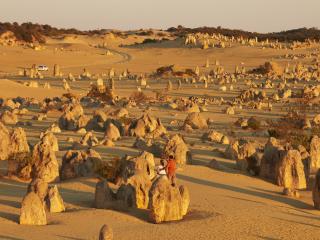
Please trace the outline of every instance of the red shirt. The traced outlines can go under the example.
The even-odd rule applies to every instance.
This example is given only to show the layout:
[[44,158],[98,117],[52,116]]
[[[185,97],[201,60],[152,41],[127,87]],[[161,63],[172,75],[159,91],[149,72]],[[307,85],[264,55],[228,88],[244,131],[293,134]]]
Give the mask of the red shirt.
[[175,174],[176,168],[176,164],[175,160],[168,160],[166,168],[167,169],[167,173],[169,176],[173,176]]

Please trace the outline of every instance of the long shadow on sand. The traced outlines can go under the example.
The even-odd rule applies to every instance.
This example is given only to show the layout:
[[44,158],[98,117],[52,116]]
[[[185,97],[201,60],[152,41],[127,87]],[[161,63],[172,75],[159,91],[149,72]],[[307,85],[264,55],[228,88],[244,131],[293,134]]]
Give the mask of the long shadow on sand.
[[0,240],[3,240],[1,239],[6,240],[23,240],[25,239],[13,237],[4,235],[0,235]]
[[263,192],[250,190],[220,183],[204,180],[188,176],[177,174],[177,177],[180,179],[191,182],[196,184],[209,186],[211,187],[228,190],[231,191],[241,193],[258,197],[275,201],[292,206],[296,208],[305,209],[311,209],[310,205],[307,204],[303,202],[293,199],[285,197],[279,196],[274,195]]
[[258,239],[269,240],[281,240],[277,238],[267,237],[257,235],[253,236]]
[[60,238],[58,239],[62,239],[77,240],[85,240],[87,239],[74,237],[61,235],[56,235],[56,237]]
[[0,200],[0,205],[4,205],[16,208],[20,208],[21,204],[20,202],[7,200],[1,199]]
[[316,228],[320,228],[320,226],[318,225],[308,223],[304,222],[302,222],[291,220],[279,218],[275,218],[274,216],[274,220],[275,219],[288,222],[291,223],[298,224],[306,226],[308,226]]
[[19,215],[5,212],[0,212],[0,218],[2,218],[6,219],[10,221],[12,221],[16,223],[19,223]]

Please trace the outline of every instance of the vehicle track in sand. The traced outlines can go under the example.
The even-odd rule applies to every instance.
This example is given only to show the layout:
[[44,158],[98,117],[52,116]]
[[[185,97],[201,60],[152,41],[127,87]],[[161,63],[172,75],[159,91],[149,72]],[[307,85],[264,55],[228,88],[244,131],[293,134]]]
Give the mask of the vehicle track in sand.
[[[123,64],[131,61],[133,57],[129,54],[125,52],[120,51],[110,48],[103,48],[103,50],[108,51],[109,51],[114,54],[118,55],[122,57],[122,60],[118,60],[114,62],[106,63],[108,64]],[[81,64],[71,65],[60,67],[62,69],[72,68],[85,67],[100,65],[106,64],[102,61],[96,61],[98,62],[94,62],[86,64]]]

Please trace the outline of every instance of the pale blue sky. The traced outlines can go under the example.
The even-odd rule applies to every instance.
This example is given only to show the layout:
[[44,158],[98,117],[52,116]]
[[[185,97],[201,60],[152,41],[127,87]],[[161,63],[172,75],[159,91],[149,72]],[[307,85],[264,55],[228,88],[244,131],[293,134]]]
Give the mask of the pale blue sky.
[[207,26],[217,26],[254,31],[267,32],[285,30],[302,27],[316,27],[320,28],[320,0],[89,0],[0,0],[0,22],[11,22],[16,21],[20,23],[28,21],[60,27],[73,27],[84,30],[89,29],[107,28],[121,29],[156,28],[166,28],[180,24],[188,27]]

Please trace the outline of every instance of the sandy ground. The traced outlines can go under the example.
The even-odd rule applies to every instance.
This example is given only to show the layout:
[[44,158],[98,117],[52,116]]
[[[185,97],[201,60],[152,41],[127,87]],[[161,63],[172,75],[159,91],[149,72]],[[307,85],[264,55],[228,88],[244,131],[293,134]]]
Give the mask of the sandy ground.
[[[40,227],[18,225],[20,203],[26,191],[27,183],[11,180],[4,177],[0,178],[0,239],[18,240],[57,239],[85,240],[97,239],[100,227],[105,223],[111,226],[114,232],[114,239],[263,239],[267,240],[290,239],[320,239],[320,211],[314,210],[310,191],[301,191],[301,198],[295,199],[280,195],[283,189],[262,179],[252,177],[235,169],[235,162],[224,158],[219,152],[225,150],[223,145],[204,142],[200,140],[204,131],[199,130],[191,134],[181,132],[185,137],[193,155],[194,163],[178,171],[178,183],[188,186],[191,196],[190,211],[183,221],[156,225],[148,222],[148,214],[146,210],[123,212],[107,210],[99,210],[92,208],[96,179],[83,178],[59,183],[59,188],[68,210],[60,214],[48,214],[49,225]],[[0,97],[4,98],[20,96],[41,99],[47,97],[60,96],[65,92],[62,88],[62,81],[51,78],[53,64],[59,63],[64,73],[81,74],[84,67],[92,73],[98,74],[105,73],[111,68],[121,71],[127,69],[135,73],[150,72],[163,65],[176,64],[183,67],[203,66],[207,58],[213,63],[217,58],[227,70],[231,71],[243,61],[248,68],[257,66],[280,55],[293,52],[288,50],[280,50],[262,49],[238,46],[226,49],[216,49],[204,50],[183,48],[179,45],[169,45],[153,44],[143,47],[118,47],[119,44],[131,44],[142,39],[107,39],[79,37],[77,39],[53,40],[49,41],[46,50],[36,51],[19,47],[0,47],[0,73],[4,79],[0,81]],[[203,113],[205,118],[211,117],[214,121],[213,128],[228,135],[251,136],[252,132],[235,129],[230,125],[240,117],[258,116],[264,119],[280,117],[286,113],[280,104],[275,104],[272,112],[252,110],[244,110],[233,117],[222,113],[222,106],[208,106],[208,112]],[[21,83],[31,80],[15,77],[19,69],[29,67],[33,64],[46,64],[51,68],[43,80],[39,80],[41,86],[48,81],[54,87],[49,90],[25,87]],[[242,84],[238,84],[233,91],[225,93],[218,90],[218,86],[211,86],[207,89],[184,86],[183,90],[170,92],[170,96],[211,96],[229,99],[238,95],[241,89],[246,87]],[[39,134],[55,122],[59,114],[49,114],[47,120],[38,123],[30,119],[38,112],[34,110],[19,119],[23,121],[31,121],[34,125],[24,127],[31,145],[37,142]],[[132,146],[135,138],[123,137],[114,148],[99,147],[95,148],[105,160],[112,154],[121,155],[138,153]],[[173,120],[183,121],[188,114],[167,109],[159,104],[153,104],[150,110],[151,114],[160,118],[166,127]],[[60,150],[57,154],[59,161],[70,145],[65,139],[70,136],[77,140],[81,135],[64,130],[58,137]],[[121,96],[126,96],[136,89],[136,83],[129,80],[116,83],[116,92]],[[90,81],[71,82],[71,87],[76,94],[86,94]],[[154,80],[150,82],[151,89],[144,91],[151,96],[154,90],[163,89],[167,83]],[[113,57],[104,55],[106,49],[95,48],[91,45],[108,41],[108,48],[114,53]],[[221,171],[208,168],[207,165],[214,157],[225,169]],[[144,108],[130,108],[130,116],[140,116]],[[0,164],[0,173],[5,175],[7,162],[3,160]],[[170,132],[176,132],[179,126],[171,126]],[[264,143],[266,138],[254,138]],[[307,52],[311,50],[297,50],[296,52]],[[102,133],[96,133],[98,137],[102,137]],[[92,108],[85,111],[92,112]]]

